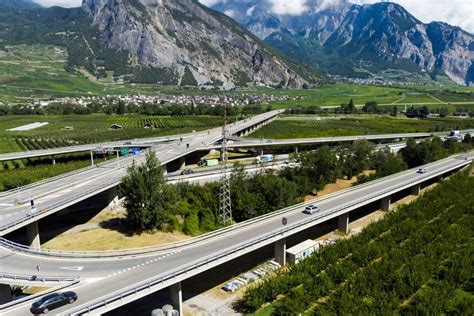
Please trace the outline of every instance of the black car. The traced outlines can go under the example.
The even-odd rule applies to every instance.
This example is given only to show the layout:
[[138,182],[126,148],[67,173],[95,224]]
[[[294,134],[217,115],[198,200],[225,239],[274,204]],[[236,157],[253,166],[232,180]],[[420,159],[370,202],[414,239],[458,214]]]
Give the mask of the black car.
[[187,175],[192,174],[195,172],[191,169],[186,169],[182,171],[181,174],[182,175]]
[[74,303],[77,299],[77,293],[70,291],[62,293],[52,293],[45,296],[41,298],[32,304],[30,310],[32,314],[46,314],[51,310],[62,306],[68,304]]

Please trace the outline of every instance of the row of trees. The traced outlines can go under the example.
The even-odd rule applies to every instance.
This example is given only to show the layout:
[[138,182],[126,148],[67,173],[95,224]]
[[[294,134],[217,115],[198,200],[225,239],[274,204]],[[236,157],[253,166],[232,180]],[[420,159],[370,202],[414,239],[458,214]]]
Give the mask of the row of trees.
[[[218,183],[209,183],[201,186],[184,182],[177,184],[166,183],[163,174],[163,170],[154,153],[149,151],[144,165],[135,164],[130,167],[121,184],[121,191],[125,199],[125,206],[127,210],[127,221],[131,229],[136,232],[157,229],[167,231],[182,231],[187,234],[195,235],[213,230],[221,226],[218,220],[218,205],[219,187]],[[241,165],[237,164],[234,168],[231,178],[233,209],[234,220],[238,222],[299,202],[299,191],[296,185],[285,179],[272,174],[262,173],[255,175],[252,179],[246,174]]]
[[[294,157],[298,168],[287,168],[278,175],[271,172],[261,172],[251,176],[246,173],[242,165],[238,164],[234,165],[231,177],[231,196],[234,220],[238,222],[286,207],[301,201],[303,196],[315,193],[329,183],[341,177],[351,177],[368,168],[373,147],[366,140],[332,150],[328,147],[323,147],[313,152],[303,153]],[[121,190],[125,198],[130,228],[137,232],[154,229],[169,230],[178,230],[193,235],[219,228],[217,198],[219,194],[219,188],[217,183],[211,183],[201,186],[186,183],[174,184],[169,184],[165,182],[162,169],[154,153],[149,152],[144,165],[132,165],[129,169],[127,175],[122,181]]]
[[384,314],[469,314],[472,310],[472,284],[474,247],[471,241],[474,235],[474,229],[471,224],[474,219],[474,197],[471,190],[474,184],[474,179],[463,173],[442,184],[413,203],[403,207],[397,212],[387,214],[383,220],[370,225],[361,233],[350,239],[339,241],[334,245],[323,248],[320,252],[285,270],[248,289],[243,298],[236,307],[239,311],[246,314],[253,313],[265,304],[272,303],[272,315],[284,315],[307,314],[317,315],[340,314],[355,314],[359,315]]
[[[127,114],[135,114],[161,116],[209,115],[214,116],[222,116],[223,105],[219,105],[213,106],[204,104],[194,105],[155,103],[147,103],[140,105],[133,103],[129,103],[119,100],[118,102],[114,101],[106,102],[93,101],[85,106],[70,104],[53,104],[43,107],[39,105],[32,106],[27,104],[10,106],[6,105],[0,105],[0,116],[13,115],[69,115],[74,114],[85,115],[95,113],[116,114],[120,115]],[[250,114],[257,114],[272,110],[271,106],[264,107],[260,104],[251,104],[243,106],[235,107],[226,105],[227,115],[234,116],[241,114],[247,115]]]

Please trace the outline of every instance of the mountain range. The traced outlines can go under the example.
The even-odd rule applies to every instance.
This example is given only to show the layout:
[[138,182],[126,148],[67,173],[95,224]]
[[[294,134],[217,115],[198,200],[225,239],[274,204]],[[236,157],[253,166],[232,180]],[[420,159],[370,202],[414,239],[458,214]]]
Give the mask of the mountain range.
[[306,11],[299,14],[274,14],[272,8],[272,3],[268,0],[224,0],[213,5],[213,9],[226,13],[258,37],[297,61],[309,63],[329,73],[355,77],[366,77],[383,69],[389,68],[402,69],[407,71],[430,74],[434,79],[438,75],[446,75],[457,84],[474,84],[474,36],[457,27],[440,22],[422,23],[401,6],[391,2],[382,2],[369,5],[356,5],[344,0],[306,0]]
[[80,8],[42,8],[28,0],[0,0],[0,48],[16,44],[51,44],[65,46],[69,52],[67,70],[85,72],[100,78],[112,76],[116,81],[169,84],[174,85],[229,88],[250,84],[290,88],[305,88],[328,80],[319,70],[335,75],[356,78],[370,78],[390,68],[433,78],[448,77],[457,84],[474,85],[474,36],[462,29],[439,22],[423,24],[398,4],[385,2],[368,5],[356,5],[343,0],[307,0],[305,11],[300,14],[275,14],[269,0],[222,0],[209,8],[194,0],[84,0]]
[[25,43],[29,44],[46,43],[67,46],[69,55],[68,66],[69,70],[85,70],[99,78],[107,76],[111,71],[116,79],[134,82],[156,83],[176,85],[232,88],[236,85],[244,86],[248,83],[276,87],[298,88],[307,87],[326,79],[323,75],[306,67],[293,63],[285,57],[278,54],[271,48],[227,16],[210,9],[195,0],[83,0],[82,8],[24,8],[24,0],[21,6],[14,7],[12,0],[0,0],[0,45]]

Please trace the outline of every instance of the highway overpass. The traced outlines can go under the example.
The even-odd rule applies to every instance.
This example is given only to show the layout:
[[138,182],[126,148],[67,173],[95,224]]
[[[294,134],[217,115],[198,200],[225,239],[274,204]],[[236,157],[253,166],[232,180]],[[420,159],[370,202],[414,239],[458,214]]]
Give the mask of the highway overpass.
[[[57,178],[52,181],[46,181],[39,185],[30,186],[24,190],[12,191],[0,196],[0,236],[3,236],[22,227],[27,226],[28,244],[40,247],[38,220],[105,191],[109,192],[111,200],[117,196],[117,188],[126,172],[126,167],[135,162],[142,162],[145,158],[143,153],[139,155],[125,158],[117,162],[111,162],[96,168],[90,168],[84,171]],[[222,138],[222,128],[216,128],[206,131],[189,134],[189,137],[156,146],[150,149],[155,151],[158,159],[167,169],[176,170],[181,169],[185,163],[185,157],[194,154],[201,147],[216,143]],[[228,125],[229,134],[233,135],[239,132],[252,130],[267,123],[279,115],[282,111],[272,111],[238,122]],[[34,200],[35,208],[30,207],[30,200]]]
[[[297,152],[298,146],[309,145],[320,145],[344,143],[349,143],[360,140],[366,140],[374,142],[400,141],[410,139],[426,139],[434,136],[443,137],[448,136],[448,132],[435,132],[433,133],[398,133],[390,134],[368,135],[343,136],[329,137],[304,138],[288,139],[269,139],[235,138],[229,141],[227,146],[230,148],[249,148],[268,149],[276,147],[294,147]],[[217,143],[212,145],[201,149],[216,149],[220,147]],[[474,130],[464,130],[460,133],[466,134],[469,133],[473,134]]]
[[[80,282],[72,287],[78,294],[78,301],[73,305],[66,306],[54,311],[62,315],[101,314],[155,292],[161,289],[170,288],[171,298],[179,308],[182,299],[181,282],[201,273],[272,244],[276,260],[283,264],[285,259],[284,255],[286,247],[291,245],[286,242],[287,238],[332,219],[337,219],[339,230],[346,232],[352,211],[365,207],[373,203],[379,203],[382,209],[389,210],[392,195],[408,190],[413,194],[419,194],[421,185],[440,178],[471,163],[474,157],[474,152],[469,154],[457,155],[423,166],[427,173],[418,173],[416,168],[345,190],[260,217],[187,241],[144,251],[140,254],[135,251],[129,254],[122,252],[88,256],[82,253],[70,254],[48,253],[3,242],[0,248],[1,270],[14,275],[28,277],[39,274],[34,267],[41,261],[41,276],[51,278],[79,277]],[[1,311],[6,315],[21,315],[27,313],[31,302],[21,302]],[[309,202],[319,206],[320,211],[312,215],[303,214],[302,211]],[[288,218],[287,226],[282,226],[282,217]]]
[[[27,226],[28,244],[40,247],[39,232],[37,225],[38,220],[105,191],[109,192],[111,202],[117,195],[117,187],[125,173],[126,167],[135,162],[144,161],[144,154],[136,156],[122,158],[119,162],[113,161],[102,164],[98,167],[77,171],[14,190],[8,192],[0,193],[0,236],[3,236],[22,227]],[[186,157],[199,153],[206,154],[209,150],[221,148],[218,142],[221,138],[221,132],[218,128],[212,130],[189,134],[182,140],[176,136],[175,141],[168,143],[166,139],[161,139],[161,143],[153,147],[163,165],[172,166],[171,170],[184,169]],[[399,134],[392,134],[296,139],[270,140],[260,140],[232,137],[233,141],[228,142],[230,148],[255,148],[261,150],[282,146],[296,147],[300,145],[351,142],[362,139],[377,140],[394,140],[412,138],[419,139],[433,135],[429,133],[403,133]],[[241,131],[248,132],[276,117],[281,112],[275,111],[268,114],[261,115],[229,126],[231,135],[235,135]],[[31,199],[33,199],[36,207],[34,212],[29,205]],[[217,175],[208,178],[218,179]],[[193,160],[199,160],[200,155]]]
[[18,160],[23,159],[45,157],[52,157],[54,160],[54,156],[74,153],[95,151],[98,149],[108,148],[119,149],[122,147],[131,147],[148,148],[162,143],[166,143],[178,140],[182,137],[189,137],[189,134],[184,134],[180,136],[159,137],[146,139],[117,141],[91,144],[77,145],[37,150],[15,152],[0,154],[0,162],[5,161]]

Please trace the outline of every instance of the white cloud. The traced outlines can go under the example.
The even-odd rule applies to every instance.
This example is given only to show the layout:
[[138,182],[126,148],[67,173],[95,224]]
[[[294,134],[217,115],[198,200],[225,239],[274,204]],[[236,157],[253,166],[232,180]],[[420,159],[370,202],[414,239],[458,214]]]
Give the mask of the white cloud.
[[82,2],[82,0],[33,0],[33,2],[35,2],[45,7],[55,6],[68,7],[77,7],[81,6]]
[[[390,0],[402,5],[412,14],[423,22],[440,21],[446,22],[450,24],[459,26],[468,31],[474,34],[474,0]],[[307,0],[269,0],[272,4],[272,11],[277,14],[283,14],[298,15],[305,11]],[[46,7],[54,5],[69,7],[76,7],[81,5],[82,0],[32,0]],[[351,2],[361,4],[380,2],[386,0],[348,0]],[[210,6],[220,2],[230,0],[199,0],[204,4]],[[329,4],[338,0],[323,0],[323,4]]]
[[207,6],[211,6],[224,1],[226,0],[199,0],[201,3]]
[[302,13],[307,9],[306,4],[307,0],[268,0],[273,4],[272,11],[277,14],[281,14],[298,15]]
[[[418,19],[426,23],[433,21],[442,21],[454,25],[459,26],[465,30],[474,33],[474,0],[390,0],[393,2],[400,4]],[[380,0],[350,0],[350,2],[361,4],[380,2]]]
[[[298,15],[302,13],[307,8],[306,5],[307,0],[268,0],[272,6],[272,11],[277,14],[281,14]],[[202,3],[207,6],[211,6],[217,3],[230,1],[240,1],[238,0],[198,0]],[[327,1],[333,1],[331,0],[324,0]]]

